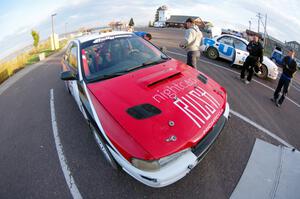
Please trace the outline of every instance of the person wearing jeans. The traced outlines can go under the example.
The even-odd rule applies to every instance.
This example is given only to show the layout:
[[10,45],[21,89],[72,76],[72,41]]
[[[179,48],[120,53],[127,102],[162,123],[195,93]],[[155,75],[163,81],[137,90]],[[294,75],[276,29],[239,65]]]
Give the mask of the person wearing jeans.
[[187,54],[187,65],[191,66],[195,68],[197,68],[197,61],[200,56],[200,51],[188,51]]
[[[288,56],[284,57],[282,67],[283,67],[283,71],[278,83],[276,90],[275,90],[273,98],[271,100],[275,102],[276,106],[279,107],[281,106],[288,92],[289,88],[291,82],[293,77],[297,70],[297,64],[295,60],[294,59],[295,54],[294,50],[290,49],[289,48]],[[280,93],[282,90],[282,94],[280,98],[279,99]]]
[[186,20],[185,27],[187,30],[186,29],[184,40],[185,41],[181,42],[179,46],[187,51],[187,65],[191,66],[192,67],[197,68],[197,61],[200,56],[200,45],[202,37],[202,34],[198,27],[198,26],[195,25],[195,21],[191,18],[189,18]]

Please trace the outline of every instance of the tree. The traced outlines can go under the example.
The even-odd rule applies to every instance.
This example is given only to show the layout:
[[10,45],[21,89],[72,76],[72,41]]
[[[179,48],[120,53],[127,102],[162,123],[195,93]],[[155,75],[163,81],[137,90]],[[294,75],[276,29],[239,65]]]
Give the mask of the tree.
[[153,26],[152,22],[150,20],[148,26],[151,27]]
[[33,42],[34,47],[37,48],[39,44],[39,39],[40,37],[38,32],[34,30],[32,30],[31,33],[32,36],[34,41]]
[[131,17],[129,24],[130,27],[133,27],[134,25],[133,17],[132,19]]

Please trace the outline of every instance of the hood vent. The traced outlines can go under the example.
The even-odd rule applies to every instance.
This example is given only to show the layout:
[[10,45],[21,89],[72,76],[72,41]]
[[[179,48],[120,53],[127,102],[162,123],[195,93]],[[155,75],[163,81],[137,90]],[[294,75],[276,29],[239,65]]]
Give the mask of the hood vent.
[[177,76],[181,74],[181,72],[179,72],[169,75],[164,76],[166,77],[162,77],[162,78],[155,81],[149,82],[150,83],[146,86],[150,87],[155,85],[168,79],[175,78],[173,77]]
[[197,77],[202,83],[207,84],[208,78],[207,80],[207,76],[206,78],[203,74],[199,74]]
[[128,109],[127,110],[126,112],[131,116],[136,119],[145,119],[161,113],[161,110],[154,106],[150,104],[144,104],[136,106],[135,106]]

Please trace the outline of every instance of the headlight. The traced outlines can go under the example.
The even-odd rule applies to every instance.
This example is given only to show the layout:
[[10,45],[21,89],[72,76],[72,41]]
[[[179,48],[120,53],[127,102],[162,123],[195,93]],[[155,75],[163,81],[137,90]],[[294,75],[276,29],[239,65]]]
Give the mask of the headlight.
[[191,150],[190,149],[190,148],[184,150],[173,154],[165,157],[158,160],[154,160],[150,161],[138,159],[136,158],[132,158],[131,162],[133,166],[134,166],[139,169],[147,171],[152,171],[160,169],[163,166],[176,159],[181,156],[185,153]]

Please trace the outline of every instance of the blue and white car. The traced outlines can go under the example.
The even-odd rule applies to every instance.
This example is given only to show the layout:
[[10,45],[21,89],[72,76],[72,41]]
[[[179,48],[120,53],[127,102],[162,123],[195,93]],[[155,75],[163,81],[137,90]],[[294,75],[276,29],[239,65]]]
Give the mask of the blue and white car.
[[[232,65],[242,66],[246,59],[249,54],[247,50],[248,41],[242,38],[232,35],[224,34],[213,38],[203,38],[201,47],[201,51],[206,53],[209,58],[213,59],[222,58],[232,62]],[[267,57],[265,55],[261,68],[261,74],[256,74],[261,78],[269,78],[274,80],[277,79],[278,73],[278,66]]]

